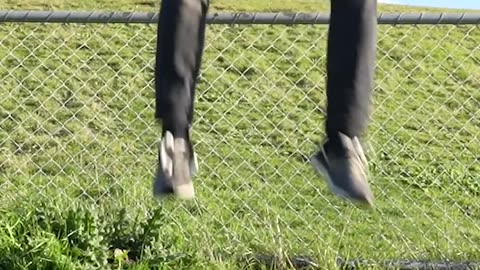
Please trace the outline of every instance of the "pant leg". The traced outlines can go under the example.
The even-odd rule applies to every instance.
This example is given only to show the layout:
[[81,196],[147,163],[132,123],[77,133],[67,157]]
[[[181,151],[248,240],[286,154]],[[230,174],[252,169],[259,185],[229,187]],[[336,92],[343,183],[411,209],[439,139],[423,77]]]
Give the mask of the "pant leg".
[[156,118],[162,122],[164,131],[169,130],[176,136],[181,137],[188,136],[188,127],[192,124],[195,89],[204,47],[206,16],[209,6],[209,0],[163,0],[161,4],[157,34],[157,44],[155,70]]
[[328,38],[327,61],[327,110],[326,133],[331,145],[337,145],[339,132],[343,133],[350,137],[356,136],[360,138],[369,123],[370,115],[370,106],[374,77],[376,53],[377,0],[331,0],[331,15]]

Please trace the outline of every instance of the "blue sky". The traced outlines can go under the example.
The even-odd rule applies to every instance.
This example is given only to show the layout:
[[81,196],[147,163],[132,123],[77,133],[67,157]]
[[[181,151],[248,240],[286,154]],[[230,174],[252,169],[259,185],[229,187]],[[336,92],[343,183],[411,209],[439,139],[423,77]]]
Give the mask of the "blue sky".
[[388,3],[404,5],[421,6],[432,7],[449,8],[472,9],[478,9],[480,12],[480,0],[377,0],[381,3]]

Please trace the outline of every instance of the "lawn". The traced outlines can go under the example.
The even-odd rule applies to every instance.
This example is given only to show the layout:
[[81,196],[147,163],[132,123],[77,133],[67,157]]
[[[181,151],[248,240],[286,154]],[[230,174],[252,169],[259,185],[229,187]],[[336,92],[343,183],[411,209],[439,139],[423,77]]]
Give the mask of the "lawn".
[[[378,261],[395,259],[426,260],[479,260],[480,176],[480,28],[476,26],[379,26],[378,59],[374,105],[368,140],[371,172],[370,180],[376,196],[377,207],[373,210],[357,209],[333,197],[322,180],[312,170],[307,160],[322,140],[324,133],[326,26],[212,25],[208,27],[207,45],[196,103],[194,135],[200,170],[196,179],[197,199],[189,202],[155,200],[151,195],[151,183],[155,169],[158,128],[154,122],[153,73],[156,25],[9,24],[0,24],[0,226],[0,269],[250,269],[260,266],[244,258],[274,255],[288,267],[288,256],[307,256],[324,269],[333,269],[337,257]],[[0,9],[111,10],[156,11],[158,4],[148,0],[110,1],[5,0],[0,3]],[[212,11],[327,11],[325,1],[272,1],[262,5],[249,0],[213,1]],[[423,9],[381,5],[380,12],[417,12]]]

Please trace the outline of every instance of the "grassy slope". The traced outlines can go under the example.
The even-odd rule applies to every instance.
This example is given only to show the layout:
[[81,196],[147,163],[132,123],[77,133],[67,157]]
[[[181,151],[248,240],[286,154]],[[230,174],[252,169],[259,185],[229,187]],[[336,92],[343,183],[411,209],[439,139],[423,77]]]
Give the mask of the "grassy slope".
[[[419,258],[478,259],[479,228],[476,222],[480,216],[477,197],[480,191],[476,177],[480,172],[478,161],[480,128],[478,106],[480,32],[474,27],[380,27],[377,81],[371,137],[372,183],[377,195],[378,207],[374,213],[351,209],[333,198],[305,161],[323,135],[323,114],[314,112],[322,109],[324,101],[325,26],[273,26],[209,27],[203,74],[197,99],[196,148],[201,159],[197,201],[157,203],[150,198],[150,183],[155,163],[156,128],[153,121],[152,71],[155,27],[134,25],[129,27],[92,25],[86,27],[50,25],[0,25],[0,76],[4,79],[0,89],[0,204],[0,269],[28,268],[39,269],[90,267],[107,262],[111,266],[125,261],[121,255],[113,260],[114,248],[127,249],[130,269],[169,268],[233,268],[232,254],[262,253],[312,255],[323,264],[333,264],[336,255],[374,259]],[[152,1],[6,1],[0,8],[47,9],[153,10]],[[244,9],[262,11],[287,10],[326,11],[326,4],[313,1],[271,1],[269,6],[254,5],[252,1],[213,1],[216,10]],[[399,7],[381,6],[381,11],[399,11]]]

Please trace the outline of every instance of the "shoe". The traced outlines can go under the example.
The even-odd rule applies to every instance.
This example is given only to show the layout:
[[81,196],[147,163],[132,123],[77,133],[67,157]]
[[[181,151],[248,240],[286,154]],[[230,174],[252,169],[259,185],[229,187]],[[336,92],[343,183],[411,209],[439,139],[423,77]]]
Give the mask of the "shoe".
[[156,175],[154,182],[153,188],[155,196],[162,197],[170,195],[183,199],[193,199],[195,196],[194,188],[192,180],[198,169],[196,157],[193,148],[188,140],[181,138],[174,138],[171,132],[167,131],[159,145],[159,160]]
[[312,156],[311,161],[313,167],[317,173],[325,177],[330,190],[339,197],[354,202],[373,207],[374,203],[374,197],[367,180],[368,166],[366,158],[362,147],[357,137],[351,138],[343,134],[339,134],[340,136],[341,147],[344,151],[343,155],[327,152],[324,145],[321,150]]

